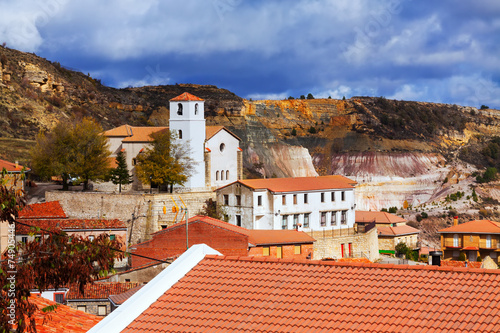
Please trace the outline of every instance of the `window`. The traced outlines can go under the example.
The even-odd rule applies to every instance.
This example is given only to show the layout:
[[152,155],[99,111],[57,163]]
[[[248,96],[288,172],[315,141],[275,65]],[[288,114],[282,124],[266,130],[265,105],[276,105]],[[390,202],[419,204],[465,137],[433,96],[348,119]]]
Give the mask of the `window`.
[[298,214],[294,214],[293,217],[293,229],[297,229],[298,225],[298,220],[299,216]]
[[281,246],[277,246],[277,258],[282,258],[282,248]]
[[133,158],[132,160],[132,164],[134,167],[137,163],[137,162],[136,158]]
[[22,238],[22,242],[25,243],[27,243],[28,239],[28,237],[24,236]]
[[308,193],[304,194],[304,203],[306,203],[307,205],[308,201],[308,194],[306,194]]
[[77,310],[79,310],[85,312],[86,312],[86,306],[84,305],[77,305]]
[[282,195],[282,205],[286,205],[286,195]]
[[237,206],[241,206],[241,195],[236,195],[236,204]]
[[345,210],[341,212],[341,224],[343,225],[347,224],[347,210],[346,212]]
[[64,303],[64,293],[55,293],[54,296],[54,301],[61,304]]
[[111,234],[109,237],[109,238],[111,241],[116,239],[116,238],[115,234]]
[[473,237],[474,236],[470,235],[470,242],[473,242]]
[[224,180],[224,171],[221,171],[220,174],[220,179],[223,180]]
[[262,206],[262,195],[258,195],[257,200],[257,204],[258,206]]
[[294,248],[294,254],[301,254],[301,245],[295,245]]
[[178,115],[182,115],[183,113],[183,105],[180,103],[178,103],[178,108],[177,113]]
[[353,257],[353,252],[352,243],[348,243],[349,257]]
[[236,225],[240,227],[241,227],[241,215],[236,215]]
[[125,282],[130,282],[130,279],[125,279]]
[[342,191],[341,194],[341,200],[344,201],[345,201],[345,191]]
[[453,239],[453,246],[455,247],[459,247],[459,236],[458,234],[454,234]]
[[345,245],[343,242],[341,245],[341,257],[344,258],[345,256]]
[[334,202],[335,202],[335,192],[331,192],[331,201]]
[[304,214],[304,222],[303,224],[304,228],[309,228],[309,220],[310,214],[306,213],[308,214]]
[[198,113],[198,103],[196,103],[195,106],[194,114],[197,115]]
[[182,139],[182,130],[179,130],[178,133],[178,138],[181,139]]
[[225,194],[223,196],[224,205],[229,205],[229,195]]
[[226,180],[230,179],[229,178],[229,170],[227,170],[226,173]]
[[91,241],[93,241],[95,238],[95,236],[93,235],[91,235],[87,238]]
[[321,193],[321,202],[325,202],[325,197],[324,193]]
[[326,212],[321,212],[321,226],[324,227],[326,226]]
[[268,247],[263,247],[263,256],[269,256],[270,254],[270,248]]
[[332,211],[331,214],[331,226],[333,226],[337,225],[337,213],[336,211]]
[[107,313],[106,305],[98,305],[98,315],[101,316],[105,316]]
[[491,244],[492,246],[491,241],[491,235],[487,235],[486,238],[486,246],[487,248],[491,248],[492,247]]
[[225,144],[223,143],[221,143],[219,149],[220,147],[220,152],[222,153],[225,149]]
[[282,218],[282,229],[287,229],[288,227],[288,220],[287,222],[288,217],[287,215],[283,215]]
[[297,203],[297,196],[295,193],[293,196],[293,204],[296,205]]
[[220,180],[219,179],[219,171],[216,171],[216,181]]

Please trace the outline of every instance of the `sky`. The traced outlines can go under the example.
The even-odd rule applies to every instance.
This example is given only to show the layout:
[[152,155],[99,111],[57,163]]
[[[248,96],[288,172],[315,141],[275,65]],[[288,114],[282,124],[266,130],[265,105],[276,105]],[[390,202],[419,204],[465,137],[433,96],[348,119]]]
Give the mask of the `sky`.
[[36,54],[99,79],[106,85],[119,88],[182,83],[208,84],[227,89],[246,99],[283,99],[312,93],[316,98],[364,96],[383,96],[391,99],[436,102],[478,107],[482,105],[500,109],[500,0],[378,0],[186,0],[182,1],[164,0],[0,0],[0,42],[11,48]]

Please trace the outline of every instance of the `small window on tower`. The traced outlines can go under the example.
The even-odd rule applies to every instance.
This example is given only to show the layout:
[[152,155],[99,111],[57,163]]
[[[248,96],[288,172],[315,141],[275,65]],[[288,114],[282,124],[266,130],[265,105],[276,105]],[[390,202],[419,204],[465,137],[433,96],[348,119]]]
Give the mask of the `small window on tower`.
[[197,115],[198,113],[198,103],[195,104],[195,109],[194,114]]
[[178,115],[182,115],[183,113],[183,105],[180,103],[178,103],[178,109],[177,113]]

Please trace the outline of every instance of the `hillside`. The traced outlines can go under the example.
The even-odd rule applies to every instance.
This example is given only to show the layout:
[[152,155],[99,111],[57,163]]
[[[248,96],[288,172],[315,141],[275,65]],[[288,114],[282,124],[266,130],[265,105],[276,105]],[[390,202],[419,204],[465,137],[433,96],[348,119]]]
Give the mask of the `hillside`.
[[[488,166],[500,165],[498,158],[498,145],[490,140],[500,135],[500,111],[463,106],[420,102],[388,100],[382,97],[353,97],[346,100],[324,99],[302,99],[250,101],[242,99],[230,91],[212,86],[189,84],[119,89],[103,86],[100,81],[85,74],[67,69],[56,62],[50,62],[35,55],[0,47],[0,158],[19,161],[29,166],[28,150],[39,131],[49,129],[60,119],[77,119],[83,116],[93,117],[106,129],[124,124],[137,125],[164,125],[168,123],[168,100],[186,91],[205,99],[205,116],[209,125],[217,124],[226,126],[242,139],[241,146],[244,152],[245,175],[249,177],[298,176],[339,173],[356,179],[359,184],[357,192],[358,209],[376,209],[393,206],[401,207],[405,199],[414,207],[432,204],[457,191],[471,192],[471,185],[485,198],[500,199],[500,194],[495,185],[480,185],[474,182],[474,174]],[[461,205],[463,211],[475,206],[470,201]],[[439,207],[441,214],[450,210],[448,204]]]

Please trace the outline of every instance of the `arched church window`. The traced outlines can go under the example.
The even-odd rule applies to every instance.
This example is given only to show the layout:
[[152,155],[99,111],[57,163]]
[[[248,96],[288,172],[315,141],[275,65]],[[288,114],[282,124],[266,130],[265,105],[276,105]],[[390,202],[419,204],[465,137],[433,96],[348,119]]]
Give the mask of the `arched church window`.
[[226,180],[230,179],[229,178],[229,170],[226,170]]
[[224,172],[222,169],[221,174],[221,180],[224,180]]
[[195,106],[195,110],[194,114],[197,115],[198,113],[198,103],[196,103]]
[[182,130],[179,130],[178,135],[179,139],[182,139]]
[[216,171],[216,181],[220,180],[219,179],[219,171]]
[[220,152],[223,152],[225,148],[225,144],[223,143],[221,143],[220,146]]
[[182,103],[178,103],[178,108],[177,113],[178,115],[182,115],[183,113],[183,107]]

